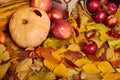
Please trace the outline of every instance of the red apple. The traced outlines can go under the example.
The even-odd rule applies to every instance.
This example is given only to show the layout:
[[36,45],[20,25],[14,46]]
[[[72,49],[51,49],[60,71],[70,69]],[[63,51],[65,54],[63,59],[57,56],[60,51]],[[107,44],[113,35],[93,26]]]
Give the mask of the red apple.
[[100,10],[102,11],[97,11],[93,16],[94,21],[98,23],[104,22],[105,18],[106,20],[107,14],[104,10]]
[[109,2],[107,5],[107,9],[109,14],[115,14],[116,13],[118,8],[116,4],[113,2]]
[[68,22],[64,19],[57,19],[52,23],[51,28],[51,30],[50,31],[53,36],[58,39],[63,39],[61,40],[66,39],[67,39],[71,37],[72,33],[72,27],[71,27],[69,22]]
[[97,11],[100,7],[100,1],[98,0],[90,0],[86,3],[88,4],[86,5],[89,12],[93,12]]
[[111,28],[115,27],[118,23],[118,18],[116,16],[112,15],[111,15],[109,16],[108,16],[105,22],[107,26],[109,26]]
[[42,9],[47,12],[50,11],[51,7],[52,7],[52,3],[51,0],[31,0],[31,5],[32,7],[36,7]]
[[0,44],[4,44],[5,42],[5,33],[4,35],[3,31],[0,30]]
[[81,48],[84,53],[87,54],[95,54],[98,48],[97,44],[95,44],[97,43],[92,40],[88,40],[88,42],[83,42],[83,44]]
[[55,20],[61,18],[63,18],[63,14],[62,14],[61,10],[60,10],[56,8],[52,9],[52,10],[49,14],[49,16],[51,20]]

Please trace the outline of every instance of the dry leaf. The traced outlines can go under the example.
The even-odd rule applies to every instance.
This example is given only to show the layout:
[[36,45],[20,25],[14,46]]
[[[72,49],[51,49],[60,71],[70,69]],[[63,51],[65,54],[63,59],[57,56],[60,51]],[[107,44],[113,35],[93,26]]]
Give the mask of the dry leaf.
[[44,61],[44,65],[49,69],[53,71],[58,64],[59,63],[54,61],[50,61],[46,59]]
[[106,73],[116,72],[112,66],[108,61],[101,61],[103,62],[99,62],[96,64],[98,68],[103,74]]
[[32,62],[32,58],[27,58],[25,59],[19,63],[16,67],[16,69],[17,77],[21,80],[23,80],[29,73],[31,69]]
[[0,44],[0,65],[2,61],[6,61],[10,59],[10,56],[8,51],[6,51],[6,47],[2,44]]
[[77,66],[81,67],[86,64],[90,64],[93,63],[91,60],[83,58],[76,60],[75,63]]
[[31,58],[27,58],[25,59],[19,63],[16,67],[16,72],[24,71],[29,69],[32,64],[32,59]]
[[100,71],[96,66],[94,63],[88,63],[90,64],[86,64],[82,66],[83,71],[90,74],[95,74],[100,73]]
[[120,73],[107,73],[103,75],[103,79],[101,80],[120,80]]
[[7,71],[11,64],[9,61],[8,63],[6,63],[2,65],[0,65],[0,80],[4,77]]
[[62,63],[58,64],[60,65],[57,65],[53,72],[54,74],[60,77],[67,77],[68,75],[67,67]]
[[120,22],[120,8],[118,8],[117,13],[116,11],[115,15],[118,19]]
[[40,60],[36,59],[32,62],[34,62],[32,66],[31,65],[32,70],[37,71],[39,71],[43,66],[43,64]]

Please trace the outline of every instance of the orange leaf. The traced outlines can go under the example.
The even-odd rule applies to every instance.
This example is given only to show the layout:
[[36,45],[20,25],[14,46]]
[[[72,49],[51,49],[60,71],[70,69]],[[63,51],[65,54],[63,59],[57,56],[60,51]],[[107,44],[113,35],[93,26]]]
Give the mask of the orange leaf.
[[55,58],[52,54],[52,50],[54,49],[50,48],[46,48],[40,47],[42,48],[38,48],[36,52],[39,54],[37,55],[40,55],[45,59],[49,61],[58,62],[59,62],[59,60]]

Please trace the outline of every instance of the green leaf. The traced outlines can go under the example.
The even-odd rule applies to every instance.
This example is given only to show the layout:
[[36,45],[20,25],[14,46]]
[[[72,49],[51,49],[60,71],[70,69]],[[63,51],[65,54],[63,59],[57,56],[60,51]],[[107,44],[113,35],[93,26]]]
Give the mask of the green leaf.
[[43,44],[44,47],[53,47],[51,48],[56,49],[56,46],[57,48],[59,44],[58,44],[60,41],[54,38],[47,38],[45,42]]
[[[80,18],[81,18],[81,26],[85,26],[86,24],[91,24],[91,23],[88,23],[88,21],[90,18],[85,15],[85,14],[81,14]],[[92,24],[94,24],[92,23]]]
[[116,39],[114,40],[108,41],[108,43],[111,49],[116,50],[114,49],[120,48],[120,39]]
[[60,40],[52,37],[51,39],[49,36],[43,44],[43,47],[53,47],[51,48],[55,49],[66,46],[68,44],[73,42],[73,38],[72,38],[65,40]]
[[39,72],[29,77],[28,80],[56,80],[55,75],[46,68],[44,66]]
[[27,79],[30,80],[40,80],[39,77],[40,76],[34,75],[31,76]]
[[103,24],[99,23],[94,23],[96,24],[91,24],[86,26],[87,30],[87,31],[95,29],[96,30],[98,31],[95,33],[99,34],[99,39],[103,42],[105,42],[107,39],[105,35],[106,35],[106,32],[110,29],[108,27]]

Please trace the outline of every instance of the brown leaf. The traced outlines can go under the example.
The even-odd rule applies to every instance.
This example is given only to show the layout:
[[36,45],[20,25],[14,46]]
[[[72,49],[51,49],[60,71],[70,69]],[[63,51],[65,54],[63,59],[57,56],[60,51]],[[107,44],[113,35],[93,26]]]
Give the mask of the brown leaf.
[[19,63],[16,67],[16,70],[17,76],[20,80],[24,80],[24,78],[32,72],[31,70],[30,72],[32,63],[32,58],[27,58],[25,59]]
[[96,57],[96,55],[93,55],[87,54],[88,59],[94,61],[101,61],[101,59]]
[[39,47],[39,54],[41,54],[41,58],[42,57],[47,60],[52,61],[58,61],[52,54],[52,50],[54,49],[50,48],[45,48],[41,47],[40,49]]
[[36,58],[36,54],[37,55],[35,51],[33,50],[24,50],[26,51],[22,51],[19,56],[19,60],[23,60],[27,58]]
[[19,63],[16,67],[16,72],[19,73],[19,72],[28,70],[32,64],[32,59],[31,58],[27,58],[25,59]]
[[101,56],[100,59],[105,60],[107,60],[106,56],[106,52],[109,47],[108,43],[106,42],[102,44],[101,48],[105,49],[104,50],[104,54],[103,52]]
[[69,50],[63,54],[66,54],[64,55],[72,59],[79,59],[83,57],[83,56],[80,52],[76,51]]
[[120,66],[120,60],[118,59],[119,60],[115,60],[111,61],[112,66],[115,68],[119,68]]
[[80,68],[75,64],[70,60],[66,59],[65,59],[65,61],[70,67],[75,68]]

